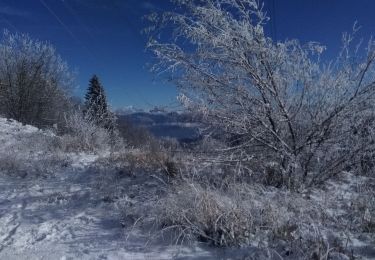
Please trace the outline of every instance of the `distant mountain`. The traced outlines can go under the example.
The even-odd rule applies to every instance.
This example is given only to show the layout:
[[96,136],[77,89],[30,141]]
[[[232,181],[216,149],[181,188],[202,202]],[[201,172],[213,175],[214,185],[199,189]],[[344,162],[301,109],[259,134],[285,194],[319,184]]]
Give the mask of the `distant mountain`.
[[144,110],[142,109],[136,108],[132,106],[126,106],[128,107],[123,107],[116,110],[115,109],[115,113],[117,116],[124,115],[132,114],[133,113],[144,112]]
[[199,124],[193,121],[192,117],[188,114],[184,113],[170,112],[134,112],[132,113],[128,113],[117,115],[120,124],[124,122],[128,122],[136,126],[143,127],[150,131],[155,137],[162,138],[174,138],[181,142],[190,142],[196,140],[200,138],[199,128]]

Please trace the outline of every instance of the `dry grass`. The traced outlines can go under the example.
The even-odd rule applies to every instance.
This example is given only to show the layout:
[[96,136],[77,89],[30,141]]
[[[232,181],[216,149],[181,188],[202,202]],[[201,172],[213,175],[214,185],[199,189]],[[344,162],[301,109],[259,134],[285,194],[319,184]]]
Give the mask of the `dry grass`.
[[20,177],[32,176],[33,177],[42,176],[46,176],[54,173],[60,169],[68,167],[71,163],[71,159],[64,153],[56,149],[55,145],[45,146],[45,150],[34,150],[37,146],[46,144],[40,143],[36,143],[29,147],[30,141],[29,139],[24,149],[19,146],[13,150],[7,150],[5,154],[0,154],[0,172],[8,175]]
[[190,186],[186,185],[177,187],[178,192],[169,194],[169,196],[161,200],[158,206],[157,221],[163,230],[173,229],[176,233],[176,242],[181,242],[187,239],[197,238],[202,241],[208,242],[216,246],[235,246],[248,243],[254,226],[252,217],[247,207],[238,201],[234,201],[213,191],[205,190],[198,186]]
[[[295,193],[257,184],[250,184],[235,182],[227,183],[223,189],[207,183],[197,182],[191,179],[185,179],[170,186],[166,196],[161,197],[156,201],[143,205],[133,204],[132,211],[132,218],[138,226],[142,220],[145,227],[155,226],[157,236],[170,237],[173,243],[179,244],[200,241],[216,247],[243,247],[252,246],[274,251],[283,258],[304,259],[330,259],[334,257],[354,257],[352,240],[359,234],[374,234],[372,223],[371,199],[363,194],[358,194],[364,205],[356,204],[360,209],[344,211],[342,218],[349,220],[348,214],[354,214],[358,225],[350,225],[336,214],[341,211],[339,207],[335,208],[335,199],[341,206],[346,203],[338,200],[341,195],[317,189],[324,201],[318,198],[311,199],[313,195]],[[347,204],[355,198],[347,199]]]
[[98,164],[105,165],[109,168],[115,168],[119,172],[126,173],[129,175],[134,175],[138,172],[158,173],[162,172],[164,176],[169,178],[173,178],[177,177],[180,171],[180,162],[175,159],[166,151],[162,149],[125,149],[111,154],[111,156],[99,159]]
[[0,151],[0,172],[13,176],[17,176],[19,177],[48,175],[53,173],[62,168],[68,167],[70,163],[70,159],[65,152],[61,150],[61,139],[51,132],[38,130],[32,131],[22,131],[22,128],[15,131],[8,133],[8,146]]

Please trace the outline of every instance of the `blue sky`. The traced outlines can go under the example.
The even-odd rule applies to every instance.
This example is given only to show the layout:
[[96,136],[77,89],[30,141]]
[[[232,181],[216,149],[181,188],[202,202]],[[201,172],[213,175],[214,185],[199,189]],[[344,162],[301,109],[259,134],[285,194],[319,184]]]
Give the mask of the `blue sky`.
[[[60,54],[69,64],[73,68],[78,70],[76,95],[82,96],[86,90],[89,78],[95,73],[99,76],[106,90],[109,101],[114,108],[130,106],[142,108],[150,108],[156,105],[163,105],[174,107],[177,103],[175,98],[176,92],[173,86],[167,84],[150,73],[147,66],[152,60],[151,54],[145,51],[146,36],[141,34],[141,30],[145,27],[142,16],[153,11],[164,10],[171,7],[167,0],[0,0],[0,28],[27,33],[31,36],[54,44]],[[302,42],[317,41],[327,46],[327,58],[338,52],[342,32],[350,30],[356,20],[361,26],[360,37],[367,38],[375,33],[375,1],[371,0],[265,0],[265,6],[273,22],[269,27],[269,33],[278,40],[297,38]]]

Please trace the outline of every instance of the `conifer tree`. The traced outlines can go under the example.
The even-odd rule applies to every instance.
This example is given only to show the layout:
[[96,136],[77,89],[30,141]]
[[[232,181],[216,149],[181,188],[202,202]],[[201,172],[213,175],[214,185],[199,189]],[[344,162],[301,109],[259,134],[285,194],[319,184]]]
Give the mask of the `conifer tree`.
[[103,86],[101,84],[98,77],[95,75],[91,78],[87,92],[85,96],[85,111],[84,109],[85,118],[93,121],[97,125],[105,128],[111,132],[114,130],[114,124],[115,118],[113,114],[109,109],[107,103],[106,97]]

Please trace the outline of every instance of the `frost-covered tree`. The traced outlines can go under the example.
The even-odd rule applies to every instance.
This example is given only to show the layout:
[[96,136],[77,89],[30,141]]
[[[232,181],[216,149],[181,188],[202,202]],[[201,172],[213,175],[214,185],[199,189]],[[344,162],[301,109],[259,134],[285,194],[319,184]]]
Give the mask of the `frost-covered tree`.
[[5,30],[0,43],[0,113],[7,117],[12,118],[24,123],[35,125],[39,127],[49,126],[59,122],[66,107],[68,91],[72,85],[73,80],[73,76],[67,65],[56,52],[52,45],[36,40],[31,39],[28,35],[22,34],[12,34]]
[[85,96],[85,108],[84,110],[85,118],[89,120],[94,122],[95,124],[108,130],[113,131],[115,127],[115,118],[113,113],[109,109],[107,103],[106,95],[105,94],[104,89],[96,75],[94,75],[90,80],[86,95]]
[[374,71],[375,43],[371,40],[364,46],[353,43],[353,36],[358,29],[355,25],[352,34],[344,34],[342,47],[337,58],[328,62],[323,62],[321,56],[326,47],[314,42],[302,44],[297,40],[289,40],[276,42],[266,35],[264,27],[269,19],[257,0],[176,0],[176,10],[160,14],[153,14],[149,16],[152,25],[147,29],[150,36],[148,47],[156,56],[157,62],[153,68],[157,73],[166,73],[178,87],[181,93],[179,97],[185,107],[201,117],[202,121],[235,141],[228,148],[217,151],[223,158],[219,159],[243,165],[252,172],[266,172],[280,179],[280,184],[292,188],[316,184],[362,162],[365,154],[372,154],[374,150],[372,130],[374,126],[374,113],[375,75]]

